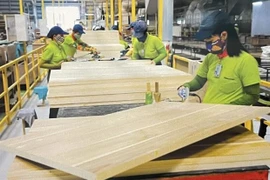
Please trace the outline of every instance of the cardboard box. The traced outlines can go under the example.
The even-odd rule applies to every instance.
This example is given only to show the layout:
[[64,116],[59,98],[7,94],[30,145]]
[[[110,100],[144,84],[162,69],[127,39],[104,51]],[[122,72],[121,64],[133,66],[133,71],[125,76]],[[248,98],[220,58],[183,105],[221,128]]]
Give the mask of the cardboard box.
[[[20,77],[24,75],[23,74],[25,73],[24,65],[24,62],[23,62],[19,64],[19,71]],[[29,72],[29,81],[31,85],[34,81],[35,79],[35,78],[33,74],[33,70],[30,74]],[[32,67],[31,59],[28,59],[28,69],[30,70]],[[21,81],[21,85],[26,85],[26,81],[25,78]],[[39,70],[35,69],[36,79],[38,76],[38,71]]]

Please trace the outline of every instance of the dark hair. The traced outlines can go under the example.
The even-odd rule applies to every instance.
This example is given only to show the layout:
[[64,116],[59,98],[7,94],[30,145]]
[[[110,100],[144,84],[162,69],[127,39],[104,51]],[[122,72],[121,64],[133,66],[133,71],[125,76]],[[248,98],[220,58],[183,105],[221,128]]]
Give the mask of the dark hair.
[[219,35],[224,31],[226,31],[228,35],[227,38],[227,51],[229,56],[231,57],[235,56],[239,56],[241,54],[241,50],[242,51],[248,52],[243,46],[240,41],[237,33],[233,24],[222,24],[217,27],[213,34],[214,35],[218,34]]
[[142,33],[147,34],[148,28],[146,28],[146,30]]

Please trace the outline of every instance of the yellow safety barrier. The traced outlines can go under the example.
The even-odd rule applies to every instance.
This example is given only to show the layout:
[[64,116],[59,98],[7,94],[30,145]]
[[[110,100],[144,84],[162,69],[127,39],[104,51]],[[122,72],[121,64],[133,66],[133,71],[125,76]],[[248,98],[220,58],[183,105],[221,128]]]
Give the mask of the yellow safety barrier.
[[265,87],[270,88],[270,82],[268,81],[261,80],[260,85]]
[[186,58],[178,55],[173,55],[173,68],[178,69],[187,73],[188,73],[189,59]]
[[[47,71],[41,72],[39,65],[39,57],[41,56],[42,52],[46,45],[38,48],[0,67],[0,71],[2,75],[3,91],[0,95],[0,99],[4,99],[5,112],[0,121],[0,132],[2,132],[7,126],[11,124],[11,121],[18,109],[22,108],[22,107],[31,96],[33,92],[33,89],[37,83],[43,79],[47,75]],[[10,93],[15,92],[14,94],[16,97],[16,102],[11,106],[10,99],[11,101],[10,94]],[[10,73],[14,75],[14,80],[11,85],[8,80]],[[26,89],[24,93],[21,89],[21,85],[23,80],[25,80]],[[19,66],[23,65],[24,72],[20,72]],[[32,79],[32,83],[30,83],[30,75]]]

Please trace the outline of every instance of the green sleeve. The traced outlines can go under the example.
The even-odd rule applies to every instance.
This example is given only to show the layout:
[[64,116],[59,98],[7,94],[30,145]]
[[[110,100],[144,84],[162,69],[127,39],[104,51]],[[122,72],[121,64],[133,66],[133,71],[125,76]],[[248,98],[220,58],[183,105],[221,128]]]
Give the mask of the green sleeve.
[[140,59],[139,52],[138,54],[137,42],[134,40],[133,44],[134,42],[133,47],[132,59],[135,60]]
[[193,80],[189,82],[184,84],[183,86],[187,87],[191,90],[189,91],[196,91],[202,88],[206,82],[207,80],[207,78],[200,77],[199,75],[196,75],[194,79]]
[[244,59],[245,57],[245,61],[242,62],[241,66],[241,70],[239,72],[239,76],[241,80],[244,87],[245,87],[259,83],[260,83],[260,76],[259,72],[258,65],[257,61],[250,55],[249,54],[245,54]]
[[53,57],[53,51],[47,46],[44,50],[41,57],[41,62],[47,63],[50,62]]
[[73,37],[67,36],[66,35],[64,42],[64,44],[66,44],[70,46],[72,46],[74,43],[73,39],[71,38]]
[[160,54],[155,58],[152,60],[156,63],[157,63],[163,60],[167,55],[167,53],[164,46],[162,48],[158,50],[158,54]]
[[42,56],[40,62],[40,66],[41,68],[52,69],[57,69],[61,68],[61,64],[51,64],[51,61],[53,57],[53,50],[52,50],[49,48],[45,48],[44,52],[43,50]]
[[41,68],[52,69],[61,69],[61,63],[57,64],[53,64],[45,63],[42,64],[41,62],[40,66]]
[[87,48],[88,44],[84,42],[80,39],[75,41],[80,45],[85,46],[86,46]]
[[203,78],[207,78],[207,76],[209,69],[209,64],[211,64],[211,59],[212,55],[210,52],[205,58],[199,68],[197,72],[197,75]]
[[230,103],[230,104],[239,105],[252,105],[256,103],[258,101],[260,92],[260,84],[258,84],[260,83],[244,87],[243,90],[244,92],[242,96],[238,99]]

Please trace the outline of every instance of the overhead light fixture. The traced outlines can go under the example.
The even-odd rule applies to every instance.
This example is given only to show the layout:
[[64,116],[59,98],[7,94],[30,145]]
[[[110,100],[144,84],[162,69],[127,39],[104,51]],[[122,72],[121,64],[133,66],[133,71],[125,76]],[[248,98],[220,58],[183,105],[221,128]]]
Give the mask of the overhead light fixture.
[[261,1],[257,1],[259,2],[253,2],[252,4],[255,6],[260,6],[264,3]]

